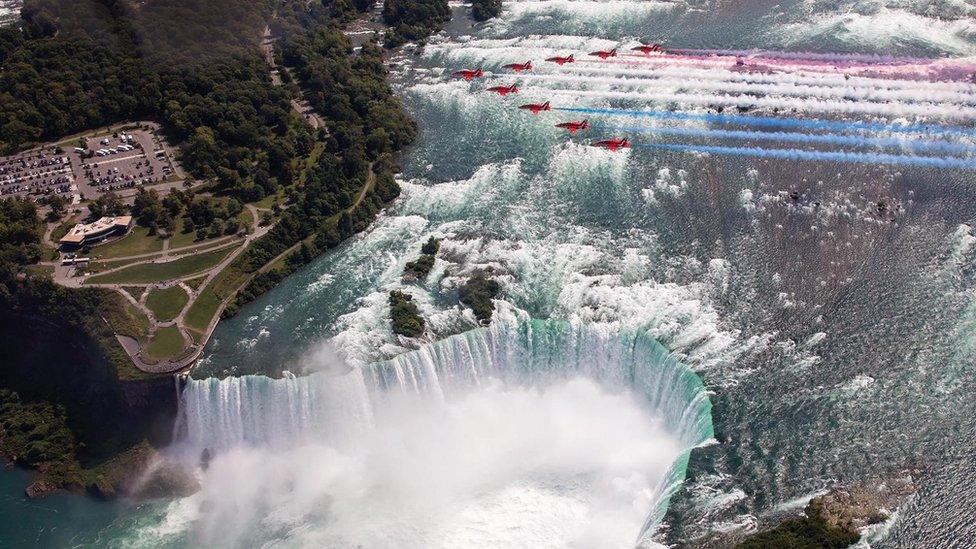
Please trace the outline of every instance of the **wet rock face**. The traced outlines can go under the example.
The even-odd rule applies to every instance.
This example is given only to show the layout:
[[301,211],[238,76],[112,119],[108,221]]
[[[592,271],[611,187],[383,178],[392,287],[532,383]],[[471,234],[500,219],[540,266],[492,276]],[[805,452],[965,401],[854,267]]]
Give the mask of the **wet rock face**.
[[31,499],[38,499],[43,497],[50,493],[59,489],[58,486],[44,479],[40,479],[29,485],[25,490],[25,495]]
[[140,499],[168,498],[177,497],[186,497],[200,490],[200,485],[190,472],[183,468],[173,465],[161,465],[151,472],[148,476],[137,488],[133,495]]
[[846,548],[856,542],[866,527],[888,520],[893,512],[911,495],[917,491],[922,472],[918,469],[903,469],[887,475],[872,477],[856,485],[838,487],[811,500],[800,515],[780,515],[766,522],[759,532],[744,536],[740,533],[725,539],[719,538],[708,540],[700,545],[709,547],[735,547],[739,549],[766,549],[776,547]]
[[835,489],[811,501],[808,507],[817,506],[821,515],[831,526],[858,529],[887,520],[895,509],[909,496],[917,490],[921,471],[916,469],[906,469],[885,477],[877,477],[855,486]]

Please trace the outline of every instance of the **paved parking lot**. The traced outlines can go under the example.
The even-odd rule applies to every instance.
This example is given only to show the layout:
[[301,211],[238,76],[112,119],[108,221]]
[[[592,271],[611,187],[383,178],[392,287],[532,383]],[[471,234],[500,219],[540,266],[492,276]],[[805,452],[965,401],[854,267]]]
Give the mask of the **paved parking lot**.
[[59,152],[54,148],[32,150],[18,155],[0,158],[0,196],[17,195],[44,195],[53,193],[66,194],[72,192],[74,180],[70,156]]
[[150,186],[174,177],[167,151],[159,146],[151,133],[143,130],[134,130],[109,136],[84,138],[85,146],[73,150],[81,159],[79,167],[76,171],[79,191],[85,198],[95,198],[101,193],[112,191],[117,192],[142,186]]
[[53,193],[77,196],[81,199],[94,199],[103,193],[111,191],[124,196],[133,195],[139,186],[154,186],[167,189],[182,185],[183,174],[172,159],[172,150],[151,131],[154,127],[114,132],[108,135],[86,136],[63,142],[60,147],[47,146],[8,157],[0,157],[0,196],[17,195],[39,197]]

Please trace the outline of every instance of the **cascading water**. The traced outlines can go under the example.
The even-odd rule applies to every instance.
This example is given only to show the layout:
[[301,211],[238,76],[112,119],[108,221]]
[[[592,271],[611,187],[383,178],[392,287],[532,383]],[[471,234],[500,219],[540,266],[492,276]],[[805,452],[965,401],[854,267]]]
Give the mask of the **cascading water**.
[[[476,506],[480,515],[511,505],[510,496],[527,507],[521,514],[530,516],[556,501],[598,505],[604,498],[595,479],[606,475],[608,485],[632,482],[646,471],[647,486],[624,492],[640,496],[625,503],[646,505],[637,522],[625,526],[638,541],[649,543],[675,489],[683,480],[690,450],[712,439],[711,406],[702,383],[694,372],[673,358],[664,347],[642,332],[620,333],[594,325],[575,325],[563,322],[521,319],[498,322],[338,376],[322,372],[303,377],[276,379],[260,376],[188,381],[183,392],[180,424],[182,442],[196,453],[207,447],[216,455],[214,467],[235,468],[220,461],[222,455],[272,447],[279,455],[322,444],[339,450],[338,463],[360,449],[374,447],[376,433],[382,433],[384,453],[390,438],[413,437],[438,441],[420,451],[421,459],[440,466],[437,475],[466,478],[473,473],[456,463],[470,458],[466,449],[442,465],[440,452],[453,457],[454,446],[487,444],[491,448],[474,451],[479,469],[502,470],[486,482],[481,471],[462,484],[465,490],[479,485]],[[618,396],[627,392],[640,402],[636,431],[659,422],[666,437],[654,439],[635,431],[633,438],[652,442],[641,449],[618,447],[616,438],[587,437],[589,426],[608,433],[629,426],[627,413],[608,412],[608,419],[619,425],[597,425],[600,411],[615,408]],[[541,473],[518,462],[543,462],[533,444],[563,446],[560,455],[591,454],[600,457],[564,458],[573,462]],[[473,538],[468,519],[453,517],[450,522],[464,522],[464,536],[449,535],[455,541],[506,543],[495,530],[510,526],[503,517]],[[359,531],[343,533],[343,518],[327,529],[330,542],[355,540],[386,547],[392,540],[371,538]],[[580,466],[591,461],[633,460],[647,450],[649,459],[666,459],[655,476],[653,462],[617,470],[617,465]],[[355,467],[407,467],[411,477],[419,474],[403,463],[413,458],[394,451],[394,459],[370,457]],[[430,534],[434,526],[411,523],[409,528],[426,543],[441,544],[452,529],[439,524],[439,535]],[[560,523],[581,520],[576,516],[537,518],[548,533],[539,538],[558,544]],[[417,422],[402,419],[414,415],[413,408],[402,408],[404,400],[437,410]],[[383,486],[369,485],[366,490],[398,492],[401,481],[384,477]],[[567,438],[546,439],[568,419]],[[565,473],[578,466],[600,472],[579,477]],[[370,502],[384,522],[387,503]],[[437,423],[450,425],[460,417],[462,436]],[[498,416],[520,410],[510,423],[496,422]],[[425,491],[448,491],[437,478]],[[591,522],[599,523],[600,508],[586,513]],[[400,524],[418,519],[399,517],[391,523]],[[596,413],[578,416],[591,404]],[[396,429],[390,430],[390,416],[396,416]],[[518,478],[530,470],[531,480]],[[458,467],[458,471],[443,472],[443,468]],[[402,440],[408,447],[417,441]],[[539,420],[544,427],[530,427]]]

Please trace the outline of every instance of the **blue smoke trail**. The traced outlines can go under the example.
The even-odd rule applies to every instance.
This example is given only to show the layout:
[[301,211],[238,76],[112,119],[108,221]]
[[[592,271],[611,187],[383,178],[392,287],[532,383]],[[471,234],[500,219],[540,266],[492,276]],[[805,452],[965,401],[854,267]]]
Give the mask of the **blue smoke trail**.
[[927,141],[902,140],[895,138],[875,138],[852,135],[820,134],[811,134],[791,132],[764,132],[737,130],[706,130],[691,128],[620,127],[595,125],[591,128],[615,132],[649,133],[670,136],[734,139],[747,139],[769,141],[792,141],[806,143],[818,143],[834,145],[845,145],[869,147],[903,147],[913,150],[952,153],[976,153],[976,147],[964,144],[941,140]]
[[739,148],[735,147],[666,144],[658,143],[648,143],[646,144],[632,144],[630,147],[685,152],[703,152],[721,155],[808,161],[828,161],[844,163],[863,163],[905,165],[938,168],[976,170],[976,159],[949,157],[912,156],[874,153],[857,153],[838,151],[813,151],[794,149]]
[[636,117],[675,120],[692,120],[726,124],[778,128],[795,128],[832,131],[865,131],[907,133],[923,133],[976,136],[976,130],[966,128],[935,125],[911,125],[862,122],[846,122],[815,119],[805,119],[706,114],[681,113],[669,111],[650,111],[604,108],[574,107],[554,107],[552,110],[600,115]]

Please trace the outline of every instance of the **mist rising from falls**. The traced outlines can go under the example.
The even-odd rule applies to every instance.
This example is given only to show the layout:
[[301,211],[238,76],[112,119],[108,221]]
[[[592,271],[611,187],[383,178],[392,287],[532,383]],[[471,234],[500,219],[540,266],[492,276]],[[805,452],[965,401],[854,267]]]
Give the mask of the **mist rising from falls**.
[[189,535],[202,544],[234,545],[227,533],[264,540],[286,540],[288,544],[323,546],[359,544],[365,547],[496,546],[627,546],[651,533],[665,511],[671,493],[683,479],[689,450],[711,438],[710,404],[698,377],[649,337],[547,321],[511,321],[467,332],[341,376],[320,373],[298,378],[275,380],[261,376],[189,381],[183,392],[181,439],[194,452],[209,447],[216,455],[203,480],[203,491],[185,504],[195,509]]

